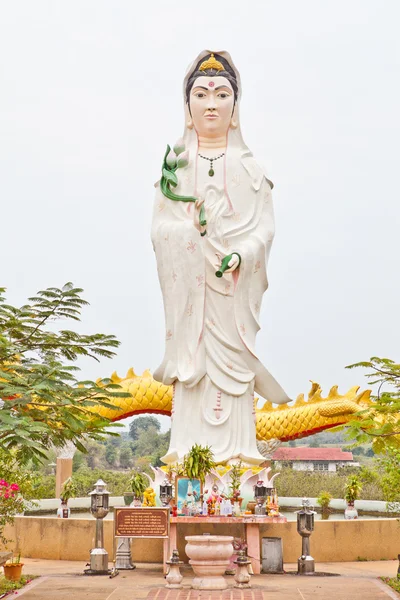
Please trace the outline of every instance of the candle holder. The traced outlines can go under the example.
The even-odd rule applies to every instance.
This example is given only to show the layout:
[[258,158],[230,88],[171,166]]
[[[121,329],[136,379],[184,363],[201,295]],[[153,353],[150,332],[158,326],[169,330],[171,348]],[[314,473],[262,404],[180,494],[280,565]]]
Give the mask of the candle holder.
[[166,576],[167,583],[165,587],[171,589],[177,589],[183,587],[181,584],[183,577],[180,571],[180,565],[184,564],[182,560],[180,562],[178,550],[174,549],[172,553],[171,559],[165,563],[169,566],[169,570]]
[[302,554],[298,561],[298,575],[315,573],[315,562],[310,553],[310,537],[314,529],[314,515],[316,514],[307,498],[303,498],[302,504],[303,508],[299,511],[297,511],[297,530],[302,538]]
[[108,569],[108,553],[104,547],[103,519],[109,513],[109,493],[106,489],[106,485],[104,481],[100,479],[95,483],[95,489],[89,495],[91,498],[91,513],[96,519],[95,547],[90,551],[90,568],[83,571],[88,575],[110,575],[112,571]]
[[233,561],[237,566],[235,574],[235,582],[234,588],[238,588],[240,589],[247,588],[251,588],[250,580],[251,576],[249,569],[249,565],[251,565],[251,561],[246,554],[245,550],[239,550],[237,553],[237,559]]

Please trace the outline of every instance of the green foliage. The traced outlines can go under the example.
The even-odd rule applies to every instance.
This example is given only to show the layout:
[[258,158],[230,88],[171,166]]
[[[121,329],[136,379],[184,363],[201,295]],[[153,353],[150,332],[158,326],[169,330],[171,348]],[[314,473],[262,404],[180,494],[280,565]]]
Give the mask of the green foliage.
[[341,431],[336,428],[320,432],[304,438],[293,440],[289,442],[284,444],[290,447],[306,446],[311,447],[338,446],[343,446],[346,442],[346,436],[344,431]]
[[399,593],[400,593],[400,578],[395,578],[381,577],[381,580],[389,586],[394,590]]
[[236,498],[240,496],[240,492],[241,474],[243,468],[241,461],[239,463],[233,464],[229,473],[230,479],[230,490],[232,498]]
[[192,478],[198,478],[204,484],[206,475],[216,466],[213,453],[210,446],[203,446],[196,444],[193,445],[188,454],[184,456],[183,468],[187,477]]
[[359,498],[362,488],[362,483],[357,475],[350,475],[347,480],[344,487],[344,498],[348,503],[352,503]]
[[388,510],[394,512],[400,512],[400,449],[389,447],[384,455],[378,459],[378,467],[381,472],[381,477],[380,481],[384,496],[387,503]]
[[130,423],[129,430],[129,434],[132,440],[137,441],[140,435],[143,431],[147,431],[151,428],[159,432],[161,427],[159,420],[155,417],[151,415],[146,415],[144,416],[140,416],[136,418]]
[[133,461],[133,452],[131,447],[129,444],[125,443],[125,444],[121,445],[119,457],[120,466],[123,468],[128,468],[132,467]]
[[[56,488],[56,479],[55,475],[43,475],[37,479],[33,492],[33,497],[38,500],[50,498],[55,498]],[[78,497],[79,495],[78,491],[77,493]]]
[[118,460],[119,456],[118,449],[113,445],[111,445],[107,444],[105,452],[105,458],[107,462],[110,466],[115,466],[118,464]]
[[38,577],[38,575],[22,575],[19,581],[11,581],[7,580],[4,576],[0,576],[0,595],[9,593],[21,589],[27,584]]
[[85,451],[83,443],[87,437],[101,439],[110,425],[109,421],[88,410],[90,407],[109,406],[109,400],[116,397],[127,397],[127,393],[121,392],[119,386],[106,379],[96,383],[91,381],[78,381],[77,376],[78,368],[72,364],[78,357],[89,357],[96,360],[100,357],[112,358],[119,343],[114,336],[102,334],[82,335],[68,329],[56,329],[55,324],[69,320],[80,321],[81,308],[88,304],[81,296],[82,290],[68,283],[62,289],[50,288],[39,292],[20,308],[7,304],[4,295],[5,289],[0,287],[0,396],[5,402],[0,414],[0,444],[4,450],[15,453],[15,458],[21,463],[44,458],[51,445],[62,446],[68,441],[72,441],[80,450]]
[[[308,497],[317,498],[322,490],[330,493],[335,498],[343,498],[344,490],[344,486],[349,473],[349,468],[340,469],[337,473],[327,474],[321,472],[303,471],[298,471],[287,467],[279,470],[280,474],[276,481],[279,496],[292,497]],[[364,483],[360,497],[365,500],[384,500],[384,495],[379,483]]]
[[21,494],[25,500],[35,499],[35,489],[38,479],[38,474],[33,471],[30,465],[20,465],[15,457],[15,452],[11,452],[11,453],[0,448],[0,478],[17,484]]
[[62,501],[66,502],[71,498],[72,498],[76,497],[76,493],[77,489],[75,483],[71,477],[69,477],[63,484],[60,494],[60,497]]
[[135,468],[141,471],[150,471],[150,465],[155,467],[163,464],[160,458],[166,454],[169,445],[170,431],[163,433],[159,433],[154,427],[149,427],[149,429],[140,431],[138,439],[132,442],[129,435],[125,431],[119,436],[114,436],[105,440],[96,441],[91,440],[86,443],[87,453],[76,452],[73,461],[73,469],[74,473],[82,467],[100,468],[107,469],[111,467],[118,469],[126,469]]
[[130,488],[129,484],[130,476],[129,472],[124,473],[112,470],[100,469],[92,469],[84,467],[74,473],[74,481],[76,488],[76,493],[77,497],[85,497],[93,490],[94,486],[98,479],[102,479],[106,482],[108,491],[114,496],[120,496]]
[[159,433],[159,428],[150,427],[146,430],[140,431],[139,436],[136,442],[133,442],[132,447],[135,465],[139,457],[149,457],[149,462],[154,466],[160,466],[163,464],[160,459],[165,455],[169,447],[170,431],[163,433]]
[[144,474],[134,470],[131,474],[129,481],[130,488],[136,498],[142,498],[143,494],[147,487],[149,487],[149,482],[148,478]]
[[388,447],[400,448],[400,365],[388,358],[371,357],[370,361],[364,361],[348,366],[349,369],[360,367],[366,368],[370,371],[366,375],[372,385],[378,385],[377,395],[373,396],[374,404],[372,409],[361,411],[357,415],[360,420],[348,422],[348,438],[353,440],[356,445],[372,440],[374,453],[385,452]]
[[321,506],[322,509],[328,509],[331,501],[332,499],[332,494],[329,492],[325,491],[321,491],[318,496],[317,499],[317,504]]
[[19,486],[12,479],[8,481],[3,478],[0,481],[0,542],[5,545],[11,541],[4,537],[4,529],[7,524],[12,524],[16,515],[21,513],[26,509],[26,504],[19,490]]

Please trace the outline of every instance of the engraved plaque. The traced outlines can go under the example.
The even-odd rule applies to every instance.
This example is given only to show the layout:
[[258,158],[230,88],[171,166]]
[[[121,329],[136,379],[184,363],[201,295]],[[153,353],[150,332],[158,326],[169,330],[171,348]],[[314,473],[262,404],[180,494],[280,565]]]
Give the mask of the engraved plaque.
[[114,514],[115,537],[146,538],[169,538],[169,508],[147,507],[142,508],[140,507],[115,507]]

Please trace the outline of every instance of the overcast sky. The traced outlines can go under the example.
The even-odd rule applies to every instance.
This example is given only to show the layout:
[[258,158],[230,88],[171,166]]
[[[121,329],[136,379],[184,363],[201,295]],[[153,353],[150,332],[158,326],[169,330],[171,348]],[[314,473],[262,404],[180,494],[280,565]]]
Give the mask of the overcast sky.
[[116,0],[3,0],[0,5],[0,203],[1,237],[0,284],[7,287],[9,301],[19,304],[39,289],[72,281],[84,289],[91,306],[85,309],[81,331],[114,333],[122,343],[114,361],[82,362],[84,377],[107,376],[116,369],[122,376],[132,365],[137,372],[158,367],[164,352],[164,315],[149,232],[154,190],[165,148],[183,134],[182,82],[187,65],[205,48],[229,50],[242,76],[241,125],[246,142],[273,181],[277,232],[269,264],[270,287],[264,299],[257,345],[260,358],[292,397],[309,390],[309,379],[320,382],[325,393],[336,383],[343,392],[353,385],[367,386],[363,371],[345,371],[345,365],[377,355],[399,359],[400,247],[399,141],[400,137],[400,3],[396,0],[306,0],[183,2]]

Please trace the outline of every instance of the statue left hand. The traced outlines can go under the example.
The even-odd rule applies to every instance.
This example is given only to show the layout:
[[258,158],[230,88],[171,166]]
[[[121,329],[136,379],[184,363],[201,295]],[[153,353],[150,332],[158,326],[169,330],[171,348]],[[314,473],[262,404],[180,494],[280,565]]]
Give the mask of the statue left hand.
[[[232,272],[239,266],[240,262],[240,258],[238,254],[234,253],[232,253],[232,258],[230,262],[228,263],[229,267],[230,268],[226,269],[225,273],[230,273]],[[221,257],[221,255],[217,253],[216,252],[217,260],[219,261],[216,266],[216,270],[218,270],[221,266],[222,260],[226,257]]]

